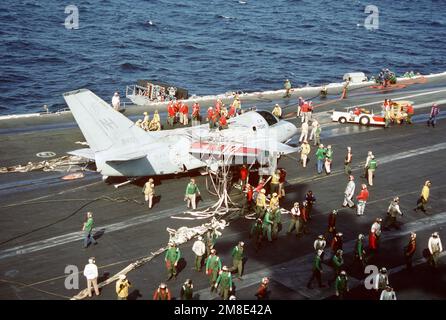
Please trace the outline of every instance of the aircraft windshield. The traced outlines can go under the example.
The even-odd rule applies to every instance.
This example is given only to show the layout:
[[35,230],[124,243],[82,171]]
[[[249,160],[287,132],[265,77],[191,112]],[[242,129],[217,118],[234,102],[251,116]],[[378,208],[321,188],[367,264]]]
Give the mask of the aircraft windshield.
[[257,111],[257,113],[261,115],[265,120],[268,124],[270,126],[271,126],[277,123],[278,121],[276,117],[270,113],[266,111]]

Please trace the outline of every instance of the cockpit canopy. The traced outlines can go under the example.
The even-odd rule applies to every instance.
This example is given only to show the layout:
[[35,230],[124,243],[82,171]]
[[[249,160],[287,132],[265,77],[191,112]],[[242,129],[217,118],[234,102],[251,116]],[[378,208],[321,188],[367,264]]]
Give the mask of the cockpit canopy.
[[261,110],[256,112],[263,117],[270,127],[271,126],[275,124],[278,123],[279,120],[271,113],[267,111]]

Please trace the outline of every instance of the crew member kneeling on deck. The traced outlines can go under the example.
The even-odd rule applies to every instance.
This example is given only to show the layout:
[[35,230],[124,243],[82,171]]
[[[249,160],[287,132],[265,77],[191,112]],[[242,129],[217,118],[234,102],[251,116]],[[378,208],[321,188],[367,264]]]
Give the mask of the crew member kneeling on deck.
[[219,128],[220,130],[227,129],[228,127],[227,120],[225,115],[222,115],[219,120]]

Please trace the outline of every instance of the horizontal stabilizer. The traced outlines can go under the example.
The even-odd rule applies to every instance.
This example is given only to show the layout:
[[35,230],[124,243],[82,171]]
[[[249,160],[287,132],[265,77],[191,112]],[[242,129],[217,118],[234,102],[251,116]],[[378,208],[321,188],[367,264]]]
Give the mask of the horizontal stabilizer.
[[93,150],[89,148],[82,148],[84,149],[80,149],[67,152],[68,154],[92,160],[95,160],[95,154]]
[[135,152],[126,153],[114,152],[114,154],[101,154],[101,159],[103,159],[107,162],[122,162],[135,160],[140,159],[147,157],[147,153],[139,151],[135,151]]

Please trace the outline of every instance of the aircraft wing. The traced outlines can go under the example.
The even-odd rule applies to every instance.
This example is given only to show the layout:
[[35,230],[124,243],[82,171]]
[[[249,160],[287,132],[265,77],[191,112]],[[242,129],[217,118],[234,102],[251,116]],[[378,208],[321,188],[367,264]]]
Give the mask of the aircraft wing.
[[272,152],[276,152],[282,154],[288,154],[293,153],[298,151],[298,148],[292,147],[284,143],[272,140],[256,140],[248,142],[248,146],[251,147],[255,147],[262,150]]
[[247,143],[228,142],[224,142],[218,145],[205,141],[192,142],[189,152],[193,154],[206,154],[223,155],[246,156],[255,156],[264,151],[281,153],[282,154],[287,154],[297,152],[298,148],[294,148],[274,140],[262,139],[264,140],[253,140]]
[[218,145],[204,141],[192,142],[189,152],[193,154],[206,154],[223,155],[246,156],[256,156],[261,150],[254,147],[247,147],[240,143],[233,143],[229,142]]

